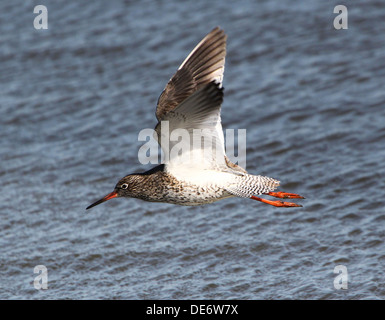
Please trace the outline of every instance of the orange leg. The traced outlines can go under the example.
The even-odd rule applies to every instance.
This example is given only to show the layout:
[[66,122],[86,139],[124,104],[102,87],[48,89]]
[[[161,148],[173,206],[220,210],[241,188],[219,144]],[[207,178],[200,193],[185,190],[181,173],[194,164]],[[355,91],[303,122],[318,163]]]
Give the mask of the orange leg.
[[273,201],[261,198],[254,196],[252,196],[251,199],[263,202],[264,203],[278,207],[302,207],[302,205],[299,205],[295,203],[289,202],[284,202],[279,200],[275,201]]
[[299,195],[294,193],[290,193],[279,191],[277,192],[270,192],[265,194],[278,198],[285,199],[296,199],[294,198],[301,199],[305,199],[305,198]]

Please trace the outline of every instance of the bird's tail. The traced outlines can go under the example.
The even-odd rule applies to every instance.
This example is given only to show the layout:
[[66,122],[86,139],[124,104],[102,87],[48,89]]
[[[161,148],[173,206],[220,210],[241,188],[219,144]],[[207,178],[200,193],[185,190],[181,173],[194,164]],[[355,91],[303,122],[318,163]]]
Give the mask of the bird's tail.
[[277,192],[273,192],[279,185],[279,181],[269,177],[244,174],[236,177],[234,183],[225,189],[230,193],[236,196],[245,198],[249,198],[255,200],[277,207],[301,207],[303,206],[292,202],[287,202],[279,200],[268,200],[256,196],[263,194],[278,198],[285,199],[304,199],[304,197],[294,193],[289,193],[281,191]]
[[280,183],[279,181],[269,177],[263,176],[258,175],[258,176],[247,174],[243,174],[245,175],[240,175],[236,176],[235,181],[228,187],[225,189],[230,193],[236,196],[246,198],[251,198],[252,196],[264,194],[268,193],[274,190],[278,187]]

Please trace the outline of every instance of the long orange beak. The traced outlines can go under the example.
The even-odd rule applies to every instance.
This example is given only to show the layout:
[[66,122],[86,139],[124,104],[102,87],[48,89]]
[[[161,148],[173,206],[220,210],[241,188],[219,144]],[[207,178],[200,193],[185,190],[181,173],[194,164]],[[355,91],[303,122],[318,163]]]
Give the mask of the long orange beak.
[[118,193],[115,191],[114,191],[110,193],[106,195],[106,196],[92,204],[86,208],[86,210],[91,208],[108,200],[109,200],[118,196]]

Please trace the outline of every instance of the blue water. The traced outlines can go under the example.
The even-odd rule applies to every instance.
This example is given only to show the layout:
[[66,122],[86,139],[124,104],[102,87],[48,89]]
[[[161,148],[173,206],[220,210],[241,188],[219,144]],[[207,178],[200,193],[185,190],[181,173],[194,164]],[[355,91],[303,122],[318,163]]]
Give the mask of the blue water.
[[[383,299],[385,295],[384,195],[385,183],[385,4],[381,1],[348,1],[348,30],[335,30],[333,25],[335,1],[190,1],[45,1],[48,11],[48,30],[35,30],[33,25],[35,1],[9,1],[0,3],[0,162],[2,200],[0,206],[0,299]],[[246,199],[233,198],[202,207],[187,207],[143,202],[135,199],[115,199],[85,212],[87,206],[112,190],[118,179],[129,173],[148,170],[138,162],[138,132],[144,128],[153,128],[156,123],[154,114],[157,98],[176,69],[201,38],[219,24],[229,36],[224,84],[225,90],[222,118],[224,128],[247,129],[247,171],[270,176],[281,181],[282,190],[304,195],[303,208],[277,208]],[[336,265],[347,266],[349,288],[337,290],[333,285]],[[48,290],[35,290],[35,265],[45,265],[48,272]]]

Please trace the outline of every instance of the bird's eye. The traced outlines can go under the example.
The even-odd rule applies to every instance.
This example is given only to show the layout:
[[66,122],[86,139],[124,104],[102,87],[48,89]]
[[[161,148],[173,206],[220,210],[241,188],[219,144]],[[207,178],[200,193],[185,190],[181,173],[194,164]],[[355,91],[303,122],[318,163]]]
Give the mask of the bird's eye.
[[125,183],[121,185],[121,189],[127,189],[128,188],[128,184],[126,183]]

